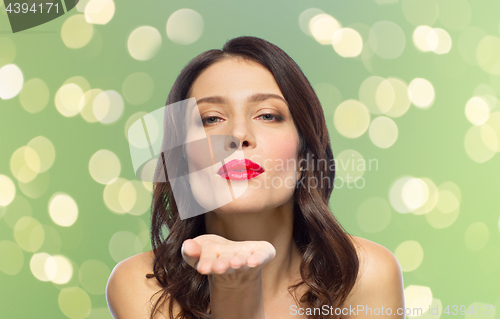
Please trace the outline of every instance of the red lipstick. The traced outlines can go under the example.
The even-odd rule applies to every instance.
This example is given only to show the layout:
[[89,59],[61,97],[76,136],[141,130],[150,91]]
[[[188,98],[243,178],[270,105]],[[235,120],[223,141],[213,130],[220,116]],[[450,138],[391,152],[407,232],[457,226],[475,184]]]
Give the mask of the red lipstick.
[[235,159],[223,165],[218,171],[217,174],[224,178],[228,180],[242,180],[254,178],[264,172],[264,169],[258,164],[248,159],[240,160]]

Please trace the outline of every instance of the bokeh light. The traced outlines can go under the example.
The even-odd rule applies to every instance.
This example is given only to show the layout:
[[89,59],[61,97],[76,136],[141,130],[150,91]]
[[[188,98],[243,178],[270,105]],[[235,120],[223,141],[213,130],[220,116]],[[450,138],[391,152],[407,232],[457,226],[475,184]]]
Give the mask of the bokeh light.
[[84,95],[81,98],[80,102],[82,106],[81,107],[80,114],[84,120],[90,123],[94,123],[99,121],[98,120],[95,115],[93,107],[95,98],[103,92],[103,90],[96,88],[92,89],[90,89],[86,91]]
[[477,126],[471,126],[467,131],[465,135],[464,141],[465,151],[469,158],[478,163],[483,163],[489,160],[494,156],[495,152],[486,145],[483,141],[481,133],[481,127]]
[[377,146],[381,148],[388,148],[392,146],[396,142],[398,135],[398,129],[396,123],[391,119],[387,117],[383,116],[379,116],[372,121],[369,128],[369,136],[372,142]]
[[402,193],[403,188],[406,183],[414,177],[408,176],[404,176],[399,178],[394,182],[390,188],[389,194],[389,198],[391,205],[395,211],[403,214],[408,213],[412,210],[404,203]]
[[336,157],[335,160],[336,175],[335,178],[342,179],[343,182],[348,183],[354,183],[357,179],[362,177],[366,169],[366,162],[362,155],[357,151],[352,149],[342,150]]
[[57,109],[62,116],[68,117],[72,117],[76,115],[80,112],[84,105],[83,101],[84,97],[84,93],[80,86],[74,83],[63,84],[56,93],[55,100],[55,105]]
[[440,229],[445,228],[451,226],[455,222],[458,217],[460,209],[461,191],[455,183],[450,181],[442,183],[438,187],[438,200],[436,205],[430,212],[425,215],[427,221],[433,228]]
[[422,25],[427,25],[432,26],[436,21],[438,17],[439,9],[438,5],[437,0],[401,0],[401,6],[404,17],[406,18],[408,22],[415,26]]
[[10,166],[12,174],[20,181],[24,183],[27,183],[33,180],[38,174],[41,168],[41,163],[40,158],[38,154],[35,150],[28,146],[22,146],[15,151],[12,155],[10,161]]
[[434,28],[428,31],[427,38],[427,42],[428,48],[432,51],[437,54],[446,54],[451,50],[452,46],[452,41],[451,37],[447,31],[441,28]]
[[311,8],[304,10],[299,16],[299,25],[302,32],[308,36],[313,37],[313,36],[310,30],[309,25],[312,18],[320,14],[323,14],[324,12],[323,10],[316,8]]
[[126,101],[131,104],[138,105],[146,103],[151,97],[153,93],[154,87],[154,83],[151,77],[147,73],[141,72],[136,72],[129,75],[124,81],[122,87],[122,94]]
[[403,176],[394,182],[391,187],[389,193],[389,197],[391,205],[397,212],[405,214],[411,212],[416,215],[421,215],[429,213],[437,205],[439,197],[438,191],[430,178],[417,178],[410,176]]
[[90,0],[85,7],[85,18],[88,23],[105,25],[113,18],[115,11],[115,5],[113,0]]
[[325,13],[321,13],[313,17],[309,22],[309,26],[310,32],[313,36],[315,40],[319,43],[323,45],[327,45],[332,44],[332,40],[334,33],[340,29],[341,25],[334,17],[330,15]]
[[132,57],[137,60],[144,61],[148,60],[154,57],[159,51],[161,47],[162,41],[161,36],[159,31],[153,27],[149,26],[141,26],[132,31],[129,35],[127,45],[129,53]]
[[385,229],[388,225],[391,219],[391,210],[389,204],[383,198],[377,197],[370,197],[362,202],[360,206],[358,207],[356,216],[359,227],[364,231],[370,233],[374,233],[379,232]]
[[418,241],[413,240],[409,240],[404,242],[397,246],[395,250],[394,254],[397,258],[403,272],[409,272],[413,271],[419,267],[423,260],[424,256],[424,252],[422,247]]
[[119,159],[116,154],[109,150],[100,150],[93,154],[89,162],[89,170],[90,174],[95,181],[101,184],[107,184],[119,176],[121,171],[121,164]]
[[422,109],[426,109],[430,107],[433,103],[435,98],[435,93],[433,85],[427,80],[422,78],[414,78],[410,83],[408,87],[408,93],[410,101],[416,106]]
[[126,184],[127,180],[123,178],[118,177],[106,185],[104,189],[103,196],[104,202],[108,209],[110,209],[113,213],[120,214],[125,214],[126,212],[120,203],[119,198],[120,191],[122,187]]
[[75,223],[78,217],[78,207],[76,203],[73,198],[69,195],[64,193],[56,193],[50,198],[49,202],[48,209],[50,216],[54,223],[60,226],[67,227],[71,226]]
[[129,135],[129,130],[133,123],[143,117],[149,113],[142,111],[139,112],[135,113],[128,118],[125,124],[124,131],[126,139],[129,140],[128,133]]
[[[443,312],[443,307],[442,303],[440,299],[433,298],[431,303],[427,310],[428,311],[422,311],[422,312],[421,316],[420,314],[416,312],[411,314],[412,315],[406,315],[411,318],[428,319],[440,319],[441,316]],[[428,299],[424,297],[427,301]],[[417,311],[420,312],[420,309]]]
[[476,54],[477,61],[480,67],[486,72],[493,75],[500,75],[500,38],[493,36],[485,36],[479,43],[477,47]]
[[479,250],[486,246],[488,242],[490,234],[487,226],[482,222],[475,222],[468,227],[465,232],[465,243],[468,248],[473,251]]
[[48,172],[44,172],[46,173],[37,174],[34,179],[26,183],[18,180],[18,186],[22,193],[26,196],[30,198],[35,199],[39,198],[46,192],[50,185],[50,176]]
[[437,207],[441,212],[446,213],[450,213],[457,209],[459,206],[459,201],[458,199],[451,191],[447,190],[439,190],[439,199],[437,203]]
[[0,259],[0,271],[7,275],[13,276],[19,274],[23,267],[24,261],[24,255],[22,250],[20,246],[12,241],[6,240],[0,240],[0,256],[3,256]]
[[334,49],[340,56],[345,57],[354,57],[358,56],[361,52],[363,47],[363,40],[360,35],[356,30],[349,28],[341,28],[334,33],[332,39],[332,45]]
[[391,85],[394,92],[394,98],[393,102],[391,106],[384,114],[390,117],[396,118],[400,117],[406,113],[409,109],[411,104],[408,94],[408,87],[406,83],[399,79],[395,78],[388,78],[387,80]]
[[55,152],[55,148],[52,142],[47,138],[43,136],[37,136],[29,141],[27,144],[27,147],[33,150],[37,155],[40,162],[39,166],[38,163],[30,165],[28,160],[27,163],[32,169],[36,169],[38,173],[42,173],[46,171],[51,168],[55,160],[56,153]]
[[45,235],[43,227],[40,222],[36,219],[28,216],[24,216],[19,219],[16,223],[14,227],[14,237],[18,245],[24,250],[28,252],[36,252],[40,248],[44,241]]
[[434,209],[438,203],[440,196],[439,198],[440,193],[435,184],[431,179],[424,177],[419,179],[427,185],[422,187],[422,188],[426,190],[426,193],[428,193],[427,200],[420,206],[411,212],[416,215],[421,215],[429,213],[432,209]]
[[500,111],[496,111],[491,113],[488,118],[486,122],[481,126],[481,137],[486,147],[495,152],[500,152]]
[[368,42],[371,48],[376,55],[384,59],[395,59],[401,55],[406,45],[406,39],[403,30],[396,23],[389,21],[381,21],[374,24],[370,30]]
[[404,289],[404,293],[405,307],[410,309],[417,308],[422,309],[422,313],[424,313],[428,310],[430,306],[433,301],[433,295],[431,290],[429,287],[416,285],[410,285]]
[[39,253],[34,253],[30,260],[30,268],[31,272],[35,278],[41,281],[45,282],[50,281],[50,279],[47,275],[45,268],[46,263],[51,257],[51,255],[47,253],[43,252]]
[[375,114],[382,114],[382,112],[377,104],[377,93],[380,92],[378,89],[384,81],[383,77],[375,76],[370,76],[363,81],[360,86],[359,91],[359,99],[361,103],[366,106],[370,113]]
[[137,235],[128,231],[119,231],[114,234],[111,238],[109,242],[109,251],[111,256],[115,262],[119,262],[130,257],[139,253],[143,252],[143,246],[141,241]]
[[122,208],[129,214],[138,216],[144,214],[150,207],[152,198],[151,195],[140,181],[133,180],[131,181],[127,181],[121,188],[119,192],[119,202]]
[[334,113],[334,123],[335,127],[340,134],[345,137],[350,138],[356,138],[360,136],[367,130],[370,123],[370,115],[368,109],[361,102],[354,100],[347,100],[338,105]]
[[423,26],[419,26],[414,30],[413,35],[413,42],[417,49],[423,52],[428,52],[432,50],[429,46],[428,41],[428,36],[431,30],[433,30],[430,26],[422,25]]
[[61,37],[64,44],[67,47],[71,49],[78,49],[83,47],[87,45],[90,41],[93,35],[93,25],[87,22],[85,15],[81,14],[75,14],[68,17],[63,24],[61,28]]
[[116,91],[112,90],[105,90],[107,91],[100,92],[95,98],[93,102],[93,110],[94,114],[99,121],[104,124],[109,124],[113,123],[118,120],[122,116],[124,108],[124,103],[123,99],[120,94]]
[[23,74],[21,70],[17,65],[13,64],[9,64],[1,67],[0,70],[0,99],[5,99],[3,100],[11,99],[18,95],[21,91],[23,86],[24,80]]
[[59,293],[58,300],[59,307],[65,316],[71,319],[83,319],[88,317],[90,313],[92,305],[91,300],[89,296],[82,288],[78,287],[71,287],[62,289]]
[[401,196],[404,204],[412,211],[420,207],[425,204],[428,199],[429,193],[428,186],[424,181],[419,178],[411,178],[405,182],[401,190]]
[[486,101],[480,97],[472,97],[467,103],[465,107],[465,113],[466,117],[472,124],[476,125],[480,125],[486,122],[489,116],[489,107]]
[[0,175],[0,206],[6,206],[10,204],[13,200],[16,194],[16,190],[15,186],[13,182],[8,176],[4,175]]
[[73,276],[73,268],[71,262],[67,257],[60,255],[54,255],[56,256],[51,256],[46,259],[44,266],[44,270],[46,275],[49,280],[56,284],[65,284],[69,282]]
[[404,82],[396,78],[389,78],[385,79],[378,76],[370,76],[363,81],[359,89],[359,99],[367,108],[371,114],[384,114],[391,117],[400,117],[407,112],[411,104],[408,95],[408,87]]
[[176,11],[172,13],[167,22],[166,28],[166,32],[168,37],[172,42],[183,45],[188,45],[193,43],[197,41],[201,36],[203,32],[204,28],[204,22],[202,16],[197,12],[191,9],[184,8]]
[[37,78],[33,78],[25,82],[19,95],[20,101],[21,106],[28,112],[33,114],[41,111],[46,108],[49,101],[50,95],[49,88],[45,82],[41,79]]
[[61,236],[57,230],[53,227],[45,224],[42,224],[44,230],[45,238],[44,236],[44,241],[42,245],[39,250],[39,251],[47,253],[52,255],[56,255],[60,253],[61,251],[62,245],[62,241]]
[[20,194],[16,194],[14,199],[5,209],[3,217],[3,220],[10,228],[14,229],[16,223],[23,217],[30,217],[33,215],[32,211],[33,211],[32,207],[29,201],[25,197]]

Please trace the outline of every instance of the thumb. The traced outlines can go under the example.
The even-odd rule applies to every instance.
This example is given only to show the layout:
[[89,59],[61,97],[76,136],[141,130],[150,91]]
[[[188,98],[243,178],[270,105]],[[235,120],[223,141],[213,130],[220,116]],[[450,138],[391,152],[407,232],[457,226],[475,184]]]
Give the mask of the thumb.
[[201,245],[199,244],[195,241],[191,239],[187,239],[189,240],[184,241],[182,246],[181,249],[181,253],[183,258],[188,264],[194,268],[196,268],[201,254]]

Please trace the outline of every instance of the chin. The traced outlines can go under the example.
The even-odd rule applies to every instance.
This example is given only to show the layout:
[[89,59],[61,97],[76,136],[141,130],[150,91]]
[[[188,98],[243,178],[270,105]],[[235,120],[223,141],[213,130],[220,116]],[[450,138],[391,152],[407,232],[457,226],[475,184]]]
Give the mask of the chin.
[[267,201],[258,199],[253,196],[251,197],[244,194],[227,204],[213,211],[219,214],[231,214],[250,213],[259,212],[265,209],[271,204]]

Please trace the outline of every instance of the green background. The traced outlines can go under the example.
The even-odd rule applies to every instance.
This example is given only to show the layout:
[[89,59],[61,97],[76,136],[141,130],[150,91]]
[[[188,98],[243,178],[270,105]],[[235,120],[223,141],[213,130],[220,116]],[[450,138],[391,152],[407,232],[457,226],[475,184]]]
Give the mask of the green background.
[[[22,217],[31,216],[44,226],[45,238],[43,245],[34,252],[19,248],[23,257],[15,275],[0,271],[0,306],[2,318],[97,318],[109,318],[104,292],[106,270],[96,279],[86,277],[80,266],[89,260],[99,260],[110,272],[117,262],[110,253],[110,241],[117,232],[125,231],[140,239],[140,247],[132,247],[124,240],[121,255],[151,250],[148,235],[150,216],[146,209],[141,215],[116,214],[106,206],[103,197],[105,186],[95,181],[89,172],[89,160],[98,150],[105,149],[117,155],[121,164],[120,177],[130,181],[135,179],[125,132],[127,121],[138,112],[151,112],[163,106],[172,85],[180,71],[190,60],[203,51],[221,47],[230,38],[245,35],[261,37],[280,47],[297,62],[317,92],[324,107],[334,155],[352,149],[367,159],[377,159],[379,168],[364,172],[365,187],[343,187],[334,189],[330,203],[333,213],[349,233],[379,243],[395,253],[401,242],[417,241],[423,249],[423,259],[415,270],[403,271],[405,288],[411,285],[428,287],[442,305],[500,304],[500,200],[500,161],[497,155],[482,163],[475,162],[467,153],[464,144],[465,135],[473,125],[465,117],[465,105],[479,86],[494,96],[500,95],[500,76],[464,59],[458,47],[478,44],[459,41],[461,34],[471,27],[481,28],[488,36],[500,37],[500,2],[493,0],[469,1],[470,14],[449,29],[450,1],[419,0],[381,1],[368,0],[320,1],[171,1],[146,0],[117,2],[113,18],[105,25],[93,24],[93,38],[86,46],[74,49],[67,47],[61,37],[62,24],[70,17],[84,13],[73,10],[59,18],[29,30],[12,34],[3,4],[0,11],[0,67],[12,63],[21,69],[25,82],[34,78],[42,79],[49,88],[49,102],[37,113],[28,112],[21,104],[19,95],[0,101],[0,174],[9,177],[15,184],[16,194],[12,204],[0,208],[0,240],[17,244],[13,225]],[[364,80],[373,75],[385,78],[396,77],[408,84],[416,77],[431,81],[435,91],[435,100],[429,109],[420,109],[412,104],[404,115],[393,119],[398,128],[398,140],[389,148],[378,148],[371,140],[367,131],[357,138],[346,138],[334,126],[333,115],[338,105],[345,100],[359,99],[359,89]],[[152,96],[143,102],[132,104],[125,98],[123,114],[112,124],[90,123],[80,116],[64,117],[55,107],[55,94],[67,79],[77,76],[85,78],[92,88],[115,91],[125,96],[123,82],[134,72],[145,72],[153,81]],[[435,228],[421,215],[398,213],[390,203],[389,193],[393,184],[403,176],[426,177],[438,185],[448,181],[457,185],[462,193],[458,218],[447,228]],[[15,151],[37,136],[44,136],[52,142],[56,152],[53,166],[43,176],[47,187],[36,199],[24,194],[11,170],[11,157]],[[322,45],[301,30],[298,19],[301,13],[310,8],[317,8],[334,17],[344,26],[357,30],[363,38],[363,54],[354,58],[343,58],[329,45]],[[403,30],[406,42],[402,54],[394,59],[385,59],[369,53],[369,28],[379,21],[393,21]],[[60,284],[38,280],[29,269],[33,254],[41,252],[64,255],[73,264],[73,275],[68,283]],[[185,7],[197,12],[203,17],[203,33],[194,43],[178,44],[167,37],[166,24],[172,13]],[[419,51],[411,39],[417,24],[446,29],[454,43],[449,53],[441,55]],[[152,26],[160,32],[162,40],[158,53],[146,61],[134,59],[127,48],[127,38],[139,26]],[[365,200],[378,197],[389,209],[387,225],[380,231],[368,231],[358,223],[359,208]],[[69,227],[61,227],[51,219],[48,209],[49,200],[58,191],[71,196],[78,205],[78,220]],[[86,297],[66,302],[60,293],[65,289],[79,286],[81,290],[65,290],[71,297],[71,291],[81,292]],[[469,227],[478,221],[488,229],[479,239]],[[0,256],[2,268],[9,267],[12,256],[5,253]],[[457,17],[464,12],[464,1],[457,1]],[[478,244],[471,250],[466,241],[468,228],[472,234],[468,241]],[[467,317],[494,318],[491,313]],[[70,307],[70,312],[61,310],[61,304]],[[498,111],[500,106],[495,102],[493,111]],[[87,289],[90,284],[101,289]],[[369,215],[376,219],[378,212]],[[429,7],[439,9],[433,13]]]

